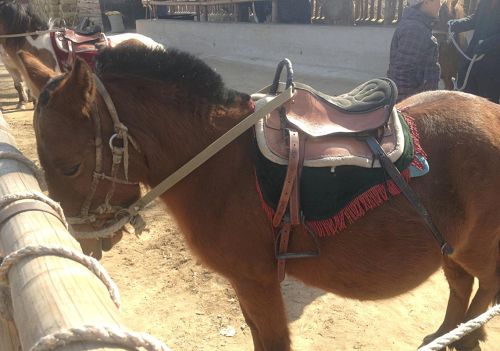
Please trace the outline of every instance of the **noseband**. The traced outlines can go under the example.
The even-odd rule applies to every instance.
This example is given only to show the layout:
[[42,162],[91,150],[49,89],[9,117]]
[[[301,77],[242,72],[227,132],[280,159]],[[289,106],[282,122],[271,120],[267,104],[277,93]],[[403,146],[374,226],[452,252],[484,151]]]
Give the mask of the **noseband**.
[[[110,175],[106,175],[103,170],[103,145],[102,136],[101,119],[98,108],[97,101],[92,107],[92,115],[95,125],[95,134],[96,162],[89,191],[87,196],[82,204],[79,215],[75,217],[67,217],[68,224],[93,224],[97,222],[99,216],[106,215],[112,215],[113,219],[105,223],[103,227],[95,231],[84,232],[72,230],[73,236],[78,239],[101,238],[109,237],[129,222],[134,228],[138,235],[146,225],[139,214],[133,216],[129,215],[127,208],[120,206],[115,206],[110,203],[115,191],[117,184],[139,186],[138,182],[129,181],[128,177],[129,155],[129,144],[138,151],[140,151],[139,145],[133,137],[129,134],[126,126],[120,122],[116,109],[108,92],[100,79],[95,74],[93,75],[97,89],[105,103],[112,120],[114,127],[114,133],[109,139],[108,144],[112,153],[112,163]],[[95,208],[91,209],[92,202],[99,184],[102,180],[106,180],[111,183],[103,203]],[[124,179],[118,178],[118,171],[123,162]]]

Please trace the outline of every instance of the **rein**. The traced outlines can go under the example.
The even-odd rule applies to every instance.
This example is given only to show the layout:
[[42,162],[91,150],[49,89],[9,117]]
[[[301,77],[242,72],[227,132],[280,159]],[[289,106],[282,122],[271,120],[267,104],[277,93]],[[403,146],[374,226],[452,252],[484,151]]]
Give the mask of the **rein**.
[[9,38],[24,37],[41,35],[53,32],[57,32],[62,31],[65,29],[63,28],[52,28],[54,29],[50,29],[39,31],[29,32],[25,33],[9,34],[0,35],[0,39]]
[[[113,213],[115,217],[114,221],[106,226],[94,231],[72,231],[73,236],[78,239],[101,238],[110,237],[118,230],[128,223],[133,226],[137,235],[141,232],[145,225],[140,213],[146,206],[187,176],[248,129],[252,127],[256,122],[292,98],[293,94],[293,85],[287,88],[256,111],[245,118],[227,132],[217,139],[202,151],[127,208],[116,206],[112,206],[108,203],[114,192],[116,183],[139,186],[138,182],[128,182],[128,148],[129,142],[136,150],[140,151],[137,142],[128,133],[127,127],[120,122],[113,102],[101,80],[94,73],[94,78],[98,90],[105,102],[113,122],[115,131],[108,142],[113,152],[113,162],[111,176],[107,176],[102,173],[102,141],[99,112],[95,103],[92,113],[96,123],[96,165],[90,191],[84,202],[79,216],[67,218],[69,224],[94,223],[97,219],[95,214]],[[97,207],[94,211],[89,211],[98,183],[102,178],[112,182],[111,187],[105,199],[105,203]],[[116,179],[116,174],[123,159],[125,180]],[[113,142],[117,139],[122,140],[123,147],[114,146]]]

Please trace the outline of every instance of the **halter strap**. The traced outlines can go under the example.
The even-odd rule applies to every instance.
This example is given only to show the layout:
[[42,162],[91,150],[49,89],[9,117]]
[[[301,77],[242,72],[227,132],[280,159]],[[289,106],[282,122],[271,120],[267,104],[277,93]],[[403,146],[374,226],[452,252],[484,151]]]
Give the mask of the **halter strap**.
[[63,28],[52,28],[54,29],[40,30],[39,30],[32,32],[21,33],[9,34],[0,35],[0,39],[9,38],[16,38],[21,37],[36,36],[41,35],[53,32],[57,32],[62,31],[65,29]]

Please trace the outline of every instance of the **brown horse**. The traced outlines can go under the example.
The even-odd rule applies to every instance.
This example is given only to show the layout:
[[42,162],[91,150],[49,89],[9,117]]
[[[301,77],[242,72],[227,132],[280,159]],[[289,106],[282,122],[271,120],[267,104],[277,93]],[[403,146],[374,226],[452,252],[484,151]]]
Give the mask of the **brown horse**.
[[[431,169],[429,175],[411,180],[411,185],[430,212],[445,238],[456,249],[451,256],[443,256],[420,218],[403,196],[396,196],[391,201],[371,211],[336,236],[318,238],[321,252],[320,257],[292,260],[287,263],[286,273],[309,284],[340,295],[363,300],[389,298],[415,288],[442,266],[450,286],[449,302],[443,323],[432,337],[443,334],[459,324],[484,312],[500,291],[500,222],[497,190],[500,186],[500,106],[465,93],[436,91],[419,94],[402,102],[397,108],[414,118],[423,148],[428,152]],[[207,266],[225,276],[236,290],[244,317],[251,330],[255,350],[290,351],[290,337],[277,274],[274,234],[255,187],[254,161],[256,150],[252,131],[247,131],[161,196],[178,223],[191,248]],[[130,149],[128,180],[154,186],[180,167],[253,110],[249,96],[226,89],[219,75],[201,61],[189,55],[172,50],[165,51],[136,48],[121,48],[104,51],[97,60],[97,73],[114,101],[120,119],[139,146]],[[77,216],[89,192],[96,163],[96,133],[99,129],[105,144],[114,132],[110,115],[90,69],[80,60],[71,71],[59,77],[33,57],[22,53],[22,58],[32,79],[41,88],[52,78],[41,94],[34,120],[39,159],[45,169],[50,195],[60,202],[68,216]],[[128,206],[139,197],[139,186],[116,183],[112,205]],[[481,328],[461,340],[455,346],[461,350],[473,349],[485,335]],[[310,237],[297,233],[291,237],[290,251],[306,251],[311,249]],[[92,208],[96,208],[109,193],[110,178],[99,183],[92,201]],[[110,175],[112,154],[108,147],[103,149],[103,171]],[[479,289],[469,305],[474,277],[479,279]],[[124,170],[120,168],[116,178],[125,179]],[[94,255],[101,252],[94,244]]]
[[[448,35],[448,21],[454,19],[459,19],[465,17],[465,14],[463,4],[463,0],[446,0],[441,6],[437,23],[434,28],[434,35],[438,41],[439,49],[439,61],[441,68],[441,77],[447,90],[452,90],[454,89],[452,77],[456,79],[461,60],[460,54],[451,40]],[[464,33],[455,34],[455,39],[460,48],[464,51],[467,47],[467,41]]]

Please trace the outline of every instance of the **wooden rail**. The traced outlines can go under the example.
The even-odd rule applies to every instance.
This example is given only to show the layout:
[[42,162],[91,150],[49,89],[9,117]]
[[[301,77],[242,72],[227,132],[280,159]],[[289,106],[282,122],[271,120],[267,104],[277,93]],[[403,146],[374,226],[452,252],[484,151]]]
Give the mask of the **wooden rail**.
[[[38,340],[45,336],[65,329],[90,325],[106,325],[123,327],[118,310],[113,303],[104,284],[84,266],[69,259],[54,256],[26,257],[10,268],[8,276],[13,308],[13,317],[15,325],[0,318],[0,351],[20,351],[19,342],[25,351],[29,350]],[[53,245],[61,246],[81,252],[79,245],[67,231],[62,223],[54,215],[39,211],[27,211],[15,215],[4,222],[0,228],[0,254],[4,256],[29,245]],[[12,194],[17,194],[36,191],[42,192],[30,169],[18,161],[6,158],[0,158],[0,197]],[[73,343],[58,347],[57,351],[81,351],[85,350],[102,351],[132,350],[128,348],[123,348],[93,341]],[[0,152],[16,152],[14,137],[10,134],[8,126],[0,112]],[[18,339],[15,326],[17,326]]]
[[200,6],[204,9],[203,13],[205,22],[208,20],[208,13],[207,6],[228,5],[235,5],[243,3],[263,1],[272,1],[272,9],[271,20],[273,23],[277,22],[278,16],[278,0],[255,0],[251,1],[247,0],[195,0],[191,1],[159,0],[142,0],[143,6],[193,6],[197,15],[197,20],[200,21]]

